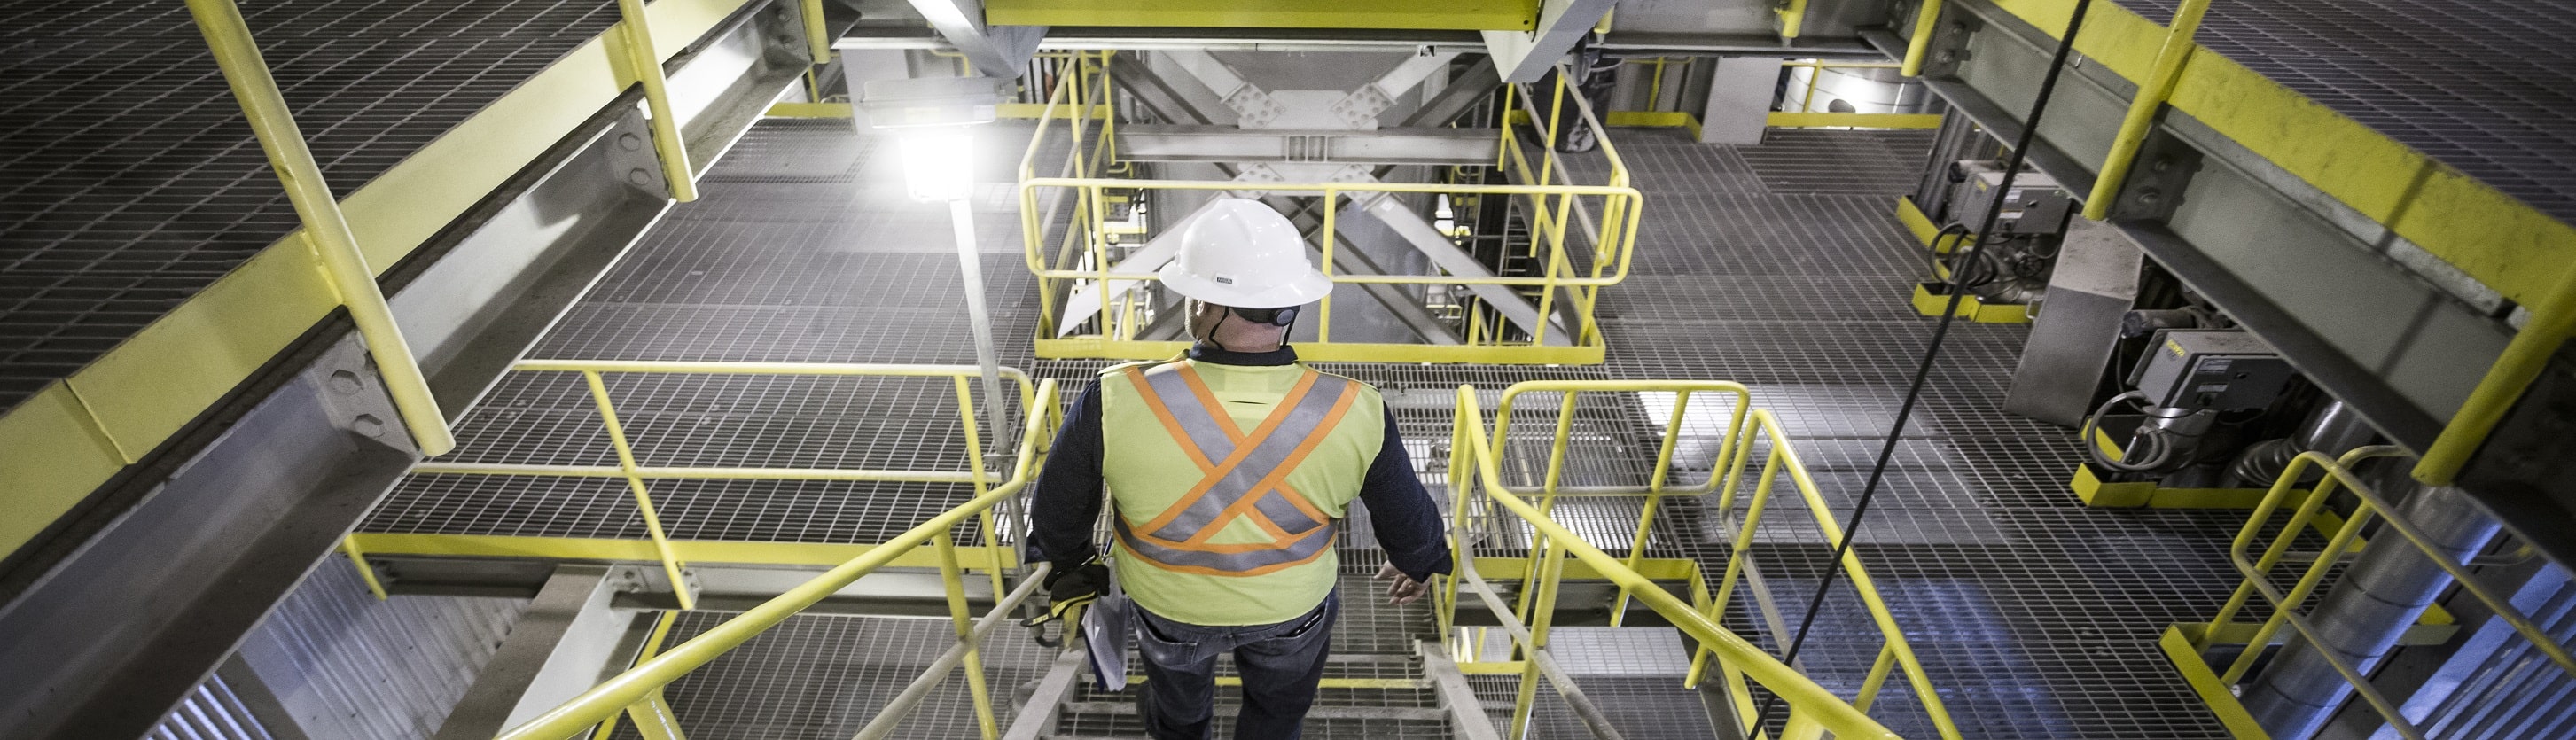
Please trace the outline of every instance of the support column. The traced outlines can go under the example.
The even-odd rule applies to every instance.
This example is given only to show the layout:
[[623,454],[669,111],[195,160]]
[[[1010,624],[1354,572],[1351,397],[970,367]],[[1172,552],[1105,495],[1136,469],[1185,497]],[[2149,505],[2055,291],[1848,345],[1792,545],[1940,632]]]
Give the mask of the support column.
[[[2293,634],[2270,665],[2245,686],[2242,695],[2246,710],[2275,738],[2300,740],[2313,736],[2354,691],[2319,651],[2328,649],[2366,676],[2392,650],[2401,635],[2453,581],[2447,573],[2394,531],[2381,531],[2309,617],[2320,634],[2315,644]],[[2453,487],[2422,487],[2397,504],[2393,515],[2414,525],[2447,558],[2458,563],[2475,554],[2497,533],[2500,524]]]
[[1701,116],[1700,141],[1704,143],[1757,144],[1761,142],[1777,89],[1781,60],[1772,58],[1726,57],[1719,59],[1713,70],[1707,104]]
[[606,666],[624,666],[635,645],[625,639],[634,621],[631,613],[610,609],[610,600],[617,590],[612,567],[593,565],[559,565],[434,737],[438,740],[485,740],[552,709],[596,685]]

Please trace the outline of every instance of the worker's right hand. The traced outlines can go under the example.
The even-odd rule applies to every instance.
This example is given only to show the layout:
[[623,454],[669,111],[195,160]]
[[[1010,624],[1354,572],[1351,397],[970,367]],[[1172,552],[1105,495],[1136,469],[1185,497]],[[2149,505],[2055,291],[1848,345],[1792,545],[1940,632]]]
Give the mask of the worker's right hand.
[[1071,568],[1051,571],[1043,583],[1049,589],[1050,603],[1047,616],[1025,623],[1032,626],[1050,621],[1072,618],[1075,611],[1093,602],[1106,593],[1109,583],[1109,572],[1106,566],[1096,562],[1088,562]]
[[1390,604],[1397,605],[1407,604],[1419,599],[1428,593],[1428,583],[1414,580],[1391,563],[1385,563],[1375,577],[1379,579],[1393,579],[1387,590]]

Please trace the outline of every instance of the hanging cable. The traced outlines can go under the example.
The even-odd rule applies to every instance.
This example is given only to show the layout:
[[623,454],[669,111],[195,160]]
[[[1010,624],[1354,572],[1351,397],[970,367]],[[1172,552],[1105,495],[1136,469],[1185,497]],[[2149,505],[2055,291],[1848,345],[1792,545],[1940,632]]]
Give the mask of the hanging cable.
[[[1957,283],[1954,269],[1952,291],[1912,377],[1909,387],[1842,536],[1833,553],[1790,643],[1783,654],[1782,662],[1793,666],[1862,526],[1888,466],[1968,290]],[[2035,133],[2065,67],[2092,0],[2077,0],[2048,68],[2010,154],[1996,193],[2009,193],[2035,139]],[[1967,263],[1978,257],[1997,224],[2007,199],[1997,196],[1991,200],[1966,251],[1953,264]],[[1766,727],[1780,697],[1775,693],[1766,699],[1755,719],[1754,729]]]

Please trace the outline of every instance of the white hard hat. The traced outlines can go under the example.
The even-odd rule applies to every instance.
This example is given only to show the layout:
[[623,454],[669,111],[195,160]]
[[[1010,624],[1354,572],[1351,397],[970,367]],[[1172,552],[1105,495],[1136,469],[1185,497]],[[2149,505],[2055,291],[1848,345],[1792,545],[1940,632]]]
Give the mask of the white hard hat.
[[1271,208],[1249,198],[1219,197],[1195,213],[1182,228],[1176,257],[1157,272],[1164,284],[1187,297],[1231,307],[1261,309],[1297,306],[1320,300],[1332,290],[1332,282],[1306,260],[1306,242],[1293,224]]

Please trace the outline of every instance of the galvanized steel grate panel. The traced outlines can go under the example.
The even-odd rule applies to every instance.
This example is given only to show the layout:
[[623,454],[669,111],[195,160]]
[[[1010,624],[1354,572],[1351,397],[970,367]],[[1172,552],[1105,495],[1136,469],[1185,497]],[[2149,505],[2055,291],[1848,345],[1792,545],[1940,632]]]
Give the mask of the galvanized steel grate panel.
[[[14,73],[0,88],[0,171],[11,173],[0,191],[0,410],[77,370],[297,226],[297,221],[185,8],[176,5],[118,6],[39,0],[0,4],[0,53]],[[484,0],[428,5],[374,0],[295,0],[252,5],[245,15],[324,174],[339,195],[348,194],[615,21],[614,4],[549,0]]]
[[[2566,2],[2496,5],[2425,0],[2384,0],[2360,4],[2327,0],[2278,0],[2258,3],[2213,3],[2197,38],[2208,49],[2562,221],[2576,223],[2576,129],[2565,124],[2569,111],[2576,110],[2576,66],[2563,39],[2576,37],[2576,18]],[[2160,23],[2169,21],[2177,0],[2120,0],[2120,4]]]

